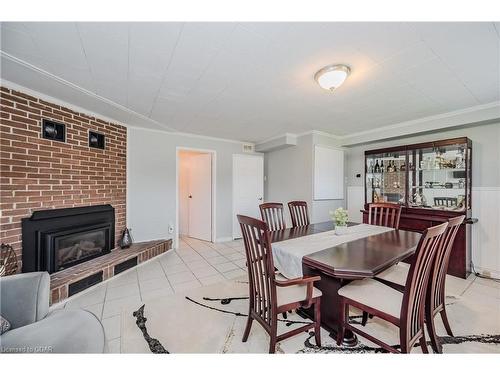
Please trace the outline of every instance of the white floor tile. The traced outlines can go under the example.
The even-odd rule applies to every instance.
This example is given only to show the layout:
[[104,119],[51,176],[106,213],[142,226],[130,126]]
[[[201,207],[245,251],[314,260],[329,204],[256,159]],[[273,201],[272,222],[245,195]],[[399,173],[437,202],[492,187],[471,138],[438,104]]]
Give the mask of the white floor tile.
[[139,284],[141,295],[146,292],[150,291],[167,287],[171,287],[170,286],[169,282],[165,276],[160,277],[152,279],[144,280],[140,280]]
[[479,277],[476,277],[474,283],[494,288],[500,289],[500,282]]
[[105,318],[120,314],[121,314],[122,309],[127,308],[140,308],[141,300],[138,294],[134,296],[113,300],[108,301],[108,300],[105,301],[103,311],[103,318]]
[[121,351],[121,345],[120,338],[116,338],[118,339],[115,339],[107,341],[107,353],[113,354],[120,353]]
[[139,287],[137,281],[135,283],[122,285],[114,287],[109,287],[106,294],[106,301],[110,301],[115,299],[119,299],[127,297],[139,295]]
[[224,249],[219,249],[217,250],[221,255],[226,256],[232,254],[236,254],[239,252],[232,248],[226,248]]
[[174,284],[173,287],[175,293],[180,293],[193,289],[197,288],[201,286],[201,284],[198,280],[194,280],[194,281],[185,282],[185,283]]
[[183,272],[170,275],[167,276],[169,281],[170,282],[172,286],[176,284],[178,284],[196,280],[196,278],[192,272],[188,271],[189,272]]
[[220,256],[220,254],[215,250],[206,250],[198,253],[204,258],[208,260],[211,258],[212,258]]
[[234,261],[232,262],[234,263],[240,267],[241,268],[246,269],[247,265],[246,264],[246,258],[245,258],[243,259],[242,259]]
[[75,308],[94,305],[99,303],[103,303],[105,299],[106,291],[108,286],[107,283],[103,283],[92,289],[88,291],[84,291],[81,293],[77,294],[66,302],[65,307],[71,307]]
[[120,337],[121,333],[121,315],[116,315],[111,317],[102,319],[102,323],[104,328],[106,339],[107,341],[112,340]]
[[155,261],[154,262],[148,263],[144,265],[137,268],[138,276],[139,281],[144,280],[152,279],[160,277],[165,276],[165,273],[162,267],[159,262]]
[[211,276],[200,278],[199,281],[200,281],[202,285],[209,285],[225,281],[225,279],[220,273]]
[[191,262],[187,262],[186,264],[189,269],[193,271],[193,270],[201,268],[205,268],[211,265],[205,260],[199,260],[197,261]]
[[108,282],[108,287],[115,287],[119,286],[133,283],[137,283],[138,277],[136,268],[133,268],[111,278]]
[[227,263],[228,261],[228,259],[226,257],[222,256],[219,255],[219,256],[208,259],[206,260],[212,265],[214,265],[223,263]]
[[474,282],[467,290],[464,295],[468,295],[473,294],[478,295],[482,295],[486,297],[490,297],[498,299],[500,299],[500,289],[492,286],[483,285],[476,282]]
[[227,243],[209,243],[208,245],[213,249],[217,250],[220,249],[228,247],[226,244]]
[[176,264],[183,263],[182,259],[179,256],[175,251],[169,251],[165,253],[158,256],[158,261],[161,263]]
[[244,255],[240,253],[236,253],[227,255],[226,256],[229,260],[234,261],[241,260],[246,258],[245,255]]
[[[82,306],[81,308],[90,312],[95,315],[98,319],[102,319],[102,315],[104,303],[100,303],[98,304],[97,304],[89,306]],[[66,308],[70,309],[73,307],[68,307]]]
[[173,290],[170,286],[166,286],[159,289],[144,291],[146,292],[141,292],[141,298],[143,302],[145,302],[174,294]]
[[223,263],[215,265],[214,266],[218,271],[223,273],[229,271],[234,270],[239,268],[237,265],[231,262],[226,262],[228,263]]
[[169,265],[165,265],[164,267],[164,270],[167,275],[171,275],[177,273],[189,271],[189,268],[183,263],[179,264]]
[[186,263],[188,262],[192,262],[196,261],[203,260],[203,257],[197,253],[196,252],[193,254],[181,255],[181,257]]
[[247,274],[246,272],[239,268],[238,269],[227,272],[226,272],[223,274],[226,279],[233,279]]
[[205,277],[219,274],[219,273],[216,269],[211,266],[207,266],[207,267],[195,269],[193,271],[194,275],[199,279]]

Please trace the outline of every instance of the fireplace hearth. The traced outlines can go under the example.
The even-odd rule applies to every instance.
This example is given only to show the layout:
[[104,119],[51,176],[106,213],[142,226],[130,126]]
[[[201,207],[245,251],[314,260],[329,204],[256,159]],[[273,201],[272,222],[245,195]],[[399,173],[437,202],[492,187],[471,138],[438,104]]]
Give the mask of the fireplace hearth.
[[23,272],[44,271],[51,273],[57,272],[75,265],[103,255],[108,253],[114,248],[115,240],[115,217],[114,208],[110,205],[100,205],[95,206],[37,211],[29,218],[23,219],[22,224],[23,252]]

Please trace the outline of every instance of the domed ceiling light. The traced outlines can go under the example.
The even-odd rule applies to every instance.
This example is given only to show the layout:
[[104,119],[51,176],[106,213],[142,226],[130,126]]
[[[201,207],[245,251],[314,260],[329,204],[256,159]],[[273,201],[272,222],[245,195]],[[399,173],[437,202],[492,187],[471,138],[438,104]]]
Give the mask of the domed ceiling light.
[[350,73],[350,68],[345,65],[338,65],[329,65],[319,70],[314,76],[315,79],[321,88],[332,92],[343,84],[347,77]]

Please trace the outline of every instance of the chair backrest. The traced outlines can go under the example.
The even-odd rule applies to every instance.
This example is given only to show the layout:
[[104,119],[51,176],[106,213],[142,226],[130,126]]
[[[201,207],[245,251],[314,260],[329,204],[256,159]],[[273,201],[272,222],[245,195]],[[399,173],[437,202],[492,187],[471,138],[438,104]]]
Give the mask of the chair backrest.
[[275,312],[277,304],[276,294],[275,273],[271,247],[270,234],[267,225],[264,221],[241,215],[237,215],[240,225],[245,247],[249,280],[249,297],[250,309],[257,314],[261,324],[270,326],[272,317]]
[[273,231],[277,230],[281,230],[286,228],[286,224],[284,218],[283,207],[283,203],[274,203],[268,202],[270,203],[264,203],[259,206],[262,220],[268,225],[269,230]]
[[308,213],[307,202],[303,201],[292,201],[287,203],[288,205],[292,222],[292,226],[295,227],[305,226],[310,224],[309,216]]
[[446,275],[449,261],[454,242],[458,231],[465,218],[465,214],[448,220],[448,226],[441,239],[441,243],[436,254],[432,271],[429,281],[430,285],[427,303],[430,303],[430,311],[434,312],[434,310],[445,302],[445,287]]
[[370,203],[368,211],[368,224],[376,225],[381,226],[391,227],[395,229],[399,229],[399,225],[402,206],[398,204],[392,203]]
[[[449,223],[444,223],[425,230],[422,235],[417,246],[412,263],[409,270],[406,282],[401,311],[401,328],[400,332],[401,336],[401,345],[406,345],[410,346],[423,334],[424,310],[426,292],[430,274],[436,253],[439,248],[442,235],[444,234]],[[411,348],[407,347],[408,351]]]

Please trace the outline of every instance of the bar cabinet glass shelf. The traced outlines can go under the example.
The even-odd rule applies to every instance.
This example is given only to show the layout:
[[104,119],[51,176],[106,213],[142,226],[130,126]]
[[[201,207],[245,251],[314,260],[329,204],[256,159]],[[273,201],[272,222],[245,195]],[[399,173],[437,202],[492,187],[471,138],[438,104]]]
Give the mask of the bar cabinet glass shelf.
[[464,212],[470,209],[471,172],[470,165],[472,144],[470,140],[466,138],[453,139],[370,151],[365,152],[365,203],[380,202],[388,202],[397,203],[407,208],[415,208],[433,210]]

